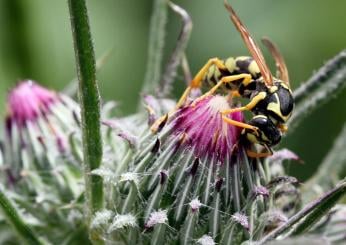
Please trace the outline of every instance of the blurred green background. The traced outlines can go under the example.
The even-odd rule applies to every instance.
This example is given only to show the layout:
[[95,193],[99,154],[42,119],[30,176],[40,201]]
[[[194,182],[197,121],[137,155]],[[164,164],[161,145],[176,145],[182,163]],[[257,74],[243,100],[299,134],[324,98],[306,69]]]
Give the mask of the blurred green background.
[[[20,80],[26,78],[31,78],[53,89],[62,89],[76,76],[72,40],[68,12],[67,1],[28,0],[0,0],[0,116],[4,116],[6,92]],[[305,0],[301,1],[252,0],[235,0],[231,2],[243,21],[257,40],[263,36],[268,36],[277,43],[286,59],[290,73],[293,89],[306,80],[327,60],[346,48],[346,18],[345,13],[346,1]],[[120,102],[120,107],[123,115],[134,112],[139,98],[139,94],[144,75],[146,64],[149,24],[152,5],[152,1],[118,0],[105,0],[101,1],[88,1],[91,25],[95,46],[96,58],[112,49],[110,58],[98,74],[102,96],[104,100],[114,99]],[[240,37],[231,23],[221,1],[200,0],[196,1],[175,1],[191,14],[194,26],[187,54],[193,74],[211,57],[222,57],[244,55],[248,54]],[[294,151],[305,161],[305,165],[291,164],[288,171],[302,180],[312,174],[327,152],[346,119],[346,91],[342,91],[338,97],[325,104],[312,114],[283,142],[284,146]],[[165,55],[167,57],[172,49],[179,33],[181,22],[170,10],[167,28]],[[177,79],[176,98],[183,89],[183,83]],[[270,60],[266,51],[265,56]]]

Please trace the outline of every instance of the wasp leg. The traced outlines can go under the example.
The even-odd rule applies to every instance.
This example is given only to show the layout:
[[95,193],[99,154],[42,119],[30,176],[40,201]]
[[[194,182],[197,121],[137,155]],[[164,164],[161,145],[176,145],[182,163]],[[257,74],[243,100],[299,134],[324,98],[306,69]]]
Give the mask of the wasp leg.
[[152,124],[151,128],[150,128],[153,133],[155,133],[159,131],[159,129],[161,129],[166,123],[168,119],[171,114],[169,113],[168,113],[164,115],[159,118]]
[[248,104],[242,107],[234,108],[222,111],[221,113],[224,115],[226,114],[230,114],[236,112],[248,110],[252,110],[258,103],[266,97],[266,92],[261,92],[253,98]]
[[192,89],[199,88],[201,87],[202,81],[205,75],[208,71],[211,66],[214,65],[219,69],[225,70],[226,69],[227,69],[225,65],[224,66],[223,61],[217,58],[212,58],[208,60],[208,61],[199,71],[195,76],[190,83],[190,85],[188,86],[179,100],[176,107],[178,108],[182,106],[185,102]]
[[207,92],[206,91],[205,95],[210,95],[216,92],[218,88],[224,84],[225,84],[240,80],[241,79],[243,79],[243,83],[247,84],[247,83],[251,81],[251,75],[249,74],[240,74],[236,75],[233,75],[222,77],[220,81],[213,87]]
[[241,97],[241,96],[238,91],[239,90],[230,90],[227,97],[227,101],[230,103],[231,103],[233,98],[237,97]]
[[252,151],[249,149],[246,150],[247,155],[252,158],[263,158],[273,155],[273,150],[272,152],[271,148],[266,145],[263,146],[266,148],[267,152],[262,152],[260,153]]
[[237,97],[241,97],[241,96],[238,90],[232,90],[229,92],[229,96],[232,98]]
[[[252,78],[250,74],[239,74],[237,75],[233,75],[222,77],[218,83],[207,92],[198,98],[193,102],[193,106],[195,104],[202,99],[206,97],[211,95],[216,92],[218,88],[224,84],[230,83],[236,81],[243,79],[243,83],[245,83],[245,84],[251,81],[251,77]],[[235,92],[234,91],[234,95],[239,95],[240,97],[239,93]]]
[[154,110],[151,106],[147,105],[146,105],[143,107],[147,110],[148,114],[148,121],[149,125],[152,125],[156,120],[156,114]]
[[[184,105],[184,104],[190,93],[192,89],[199,88],[201,87],[201,83],[205,75],[208,71],[211,66],[214,65],[218,68],[221,69],[227,69],[225,65],[224,66],[223,61],[217,58],[212,58],[208,60],[208,61],[199,71],[195,76],[190,83],[190,84],[186,89],[183,94],[178,101],[178,102],[173,110],[168,113],[169,116],[173,114],[177,109]],[[162,117],[156,120],[153,124],[151,128],[152,132],[156,133],[158,129],[158,126],[164,121],[165,117],[166,116],[162,116]]]
[[259,135],[258,131],[259,129],[257,127],[249,124],[237,121],[229,118],[225,116],[222,116],[222,119],[227,123],[231,125],[247,129],[253,130],[258,137]]
[[223,61],[218,58],[212,58],[207,61],[207,62],[199,71],[196,75],[192,80],[190,84],[190,87],[194,88],[198,88],[201,87],[201,82],[211,66],[214,65],[218,68],[222,70],[223,70],[227,69],[223,62]]

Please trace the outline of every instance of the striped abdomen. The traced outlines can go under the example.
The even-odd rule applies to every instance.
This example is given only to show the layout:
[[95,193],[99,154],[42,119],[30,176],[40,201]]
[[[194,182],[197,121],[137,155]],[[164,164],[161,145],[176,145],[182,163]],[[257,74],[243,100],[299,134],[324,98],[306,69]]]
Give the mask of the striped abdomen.
[[[218,83],[222,77],[227,76],[246,73],[251,75],[255,80],[261,76],[260,71],[256,63],[252,57],[244,56],[240,56],[235,58],[234,57],[230,57],[222,61],[226,67],[226,70],[222,70],[218,69],[214,64],[209,69],[203,80],[203,85],[208,87],[212,87]],[[233,82],[231,87],[231,84],[226,84],[221,87],[221,90],[225,91],[237,89],[241,81],[237,82]]]

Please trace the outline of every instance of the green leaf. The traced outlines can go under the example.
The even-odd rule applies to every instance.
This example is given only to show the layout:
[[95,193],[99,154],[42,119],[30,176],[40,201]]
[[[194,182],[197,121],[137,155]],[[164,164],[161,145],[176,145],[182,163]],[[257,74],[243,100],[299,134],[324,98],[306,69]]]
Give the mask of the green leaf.
[[330,191],[326,193],[321,197],[305,206],[305,207],[296,214],[289,219],[286,223],[274,230],[262,239],[258,244],[263,244],[278,237],[282,235],[287,236],[288,232],[294,235],[298,235],[308,230],[328,212],[346,192],[346,180],[344,180],[336,187]]
[[[344,194],[346,194],[346,181],[343,181],[343,182],[331,191],[326,193],[325,195],[316,201],[312,203],[311,204],[311,212],[308,213],[304,219],[300,222],[298,224],[294,229],[292,233],[292,235],[299,235],[307,231],[318,221],[325,215],[326,215],[331,208],[335,205]],[[309,207],[309,205],[306,206]]]
[[153,4],[153,12],[151,18],[150,24],[150,28],[148,54],[147,64],[145,77],[143,86],[142,93],[146,94],[155,92],[155,90],[158,85],[161,78],[161,74],[164,43],[165,40],[167,16],[167,11],[168,7],[167,0],[155,0]]
[[21,216],[20,213],[12,202],[6,195],[4,191],[2,185],[0,188],[0,206],[1,210],[6,218],[7,222],[10,223],[20,239],[26,244],[31,244],[36,245],[43,244],[30,227],[25,222]]
[[159,87],[160,97],[164,97],[168,95],[172,92],[172,84],[174,80],[178,66],[182,61],[186,47],[190,38],[190,34],[192,29],[192,22],[191,18],[188,13],[184,9],[177,5],[169,1],[170,8],[182,19],[182,28],[180,32],[179,36],[174,49],[166,65]]

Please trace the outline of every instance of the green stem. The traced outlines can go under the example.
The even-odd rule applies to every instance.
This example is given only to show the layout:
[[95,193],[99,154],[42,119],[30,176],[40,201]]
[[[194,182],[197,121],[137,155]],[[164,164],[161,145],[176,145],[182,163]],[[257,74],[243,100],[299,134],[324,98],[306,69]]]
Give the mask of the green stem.
[[20,215],[10,199],[6,197],[5,193],[3,191],[2,187],[0,187],[0,207],[3,213],[6,218],[7,222],[11,224],[13,228],[16,232],[20,239],[26,244],[30,244],[36,245],[43,244],[33,231],[24,221]]
[[70,13],[72,30],[76,60],[77,72],[79,83],[79,97],[81,109],[81,115],[83,142],[83,155],[84,165],[85,189],[87,205],[87,215],[89,224],[93,214],[97,211],[103,208],[103,187],[101,176],[91,175],[90,172],[100,166],[102,159],[102,143],[100,127],[100,98],[96,78],[96,73],[94,52],[90,30],[86,3],[85,0],[68,0]]
[[[294,91],[293,95],[295,102],[295,107],[294,112],[288,123],[288,125],[291,129],[298,125],[305,116],[310,113],[319,106],[323,103],[327,102],[330,98],[334,98],[336,94],[342,91],[346,86],[346,50],[344,50],[330,60],[313,75],[308,81],[304,83],[298,88]],[[291,133],[293,130],[290,130]]]
[[[308,99],[309,101],[309,95],[319,89],[323,85],[330,82],[330,77],[337,75],[339,80],[342,80],[345,76],[343,71],[345,67],[346,63],[346,50],[341,51],[341,52],[331,59],[323,66],[308,80],[296,89],[293,94],[294,96],[295,103],[299,104],[302,101]],[[338,86],[335,87],[338,88]]]
[[163,50],[164,46],[165,33],[166,33],[165,29],[167,20],[167,11],[168,7],[167,0],[155,0],[153,4],[153,11],[150,23],[150,34],[149,39],[148,54],[146,71],[145,78],[142,90],[143,93],[151,93],[155,92],[160,80],[162,65]]
[[188,13],[184,9],[177,5],[169,1],[169,6],[175,13],[179,15],[182,20],[182,28],[179,35],[176,45],[167,63],[162,77],[160,80],[159,88],[159,92],[160,97],[164,97],[168,95],[172,92],[172,84],[176,76],[178,66],[182,61],[187,44],[189,40],[192,27],[192,22],[191,18]]

